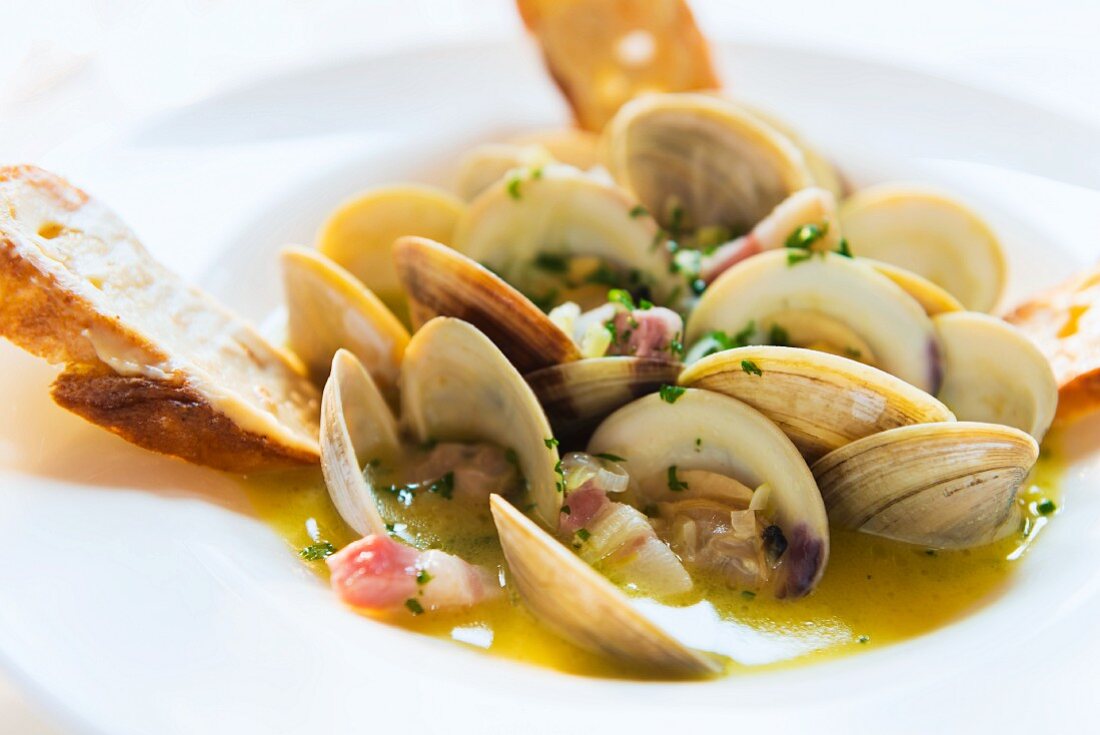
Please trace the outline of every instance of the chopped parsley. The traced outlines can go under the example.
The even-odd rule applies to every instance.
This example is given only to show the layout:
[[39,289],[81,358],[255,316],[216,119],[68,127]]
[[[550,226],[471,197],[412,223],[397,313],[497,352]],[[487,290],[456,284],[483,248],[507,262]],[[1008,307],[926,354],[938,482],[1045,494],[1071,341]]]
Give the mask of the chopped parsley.
[[679,334],[678,334],[669,342],[668,349],[671,355],[677,357],[683,357],[685,349]]
[[425,570],[419,570],[416,576],[416,580],[417,584],[422,586],[428,584],[434,577]]
[[741,598],[748,600],[754,600],[756,597],[756,592],[749,590],[745,590],[741,592]]
[[803,250],[789,250],[787,256],[787,262],[788,266],[793,266],[810,259],[813,256],[811,252]]
[[614,288],[609,291],[607,295],[608,302],[620,304],[627,309],[632,311],[638,308],[635,304],[632,296],[629,291],[622,289]]
[[314,543],[302,548],[299,552],[299,556],[308,561],[318,561],[335,553],[336,549],[332,543],[325,541]]
[[410,507],[416,497],[417,491],[425,490],[430,493],[439,495],[448,500],[453,499],[455,473],[451,470],[439,478],[430,482],[415,482],[404,485],[396,485],[382,486],[382,490],[396,496],[400,504],[406,507]]
[[513,175],[508,180],[506,184],[506,190],[508,194],[512,199],[517,201],[522,198],[521,186],[522,180],[519,175]]
[[685,387],[666,384],[660,385],[659,392],[660,398],[664,401],[670,404],[674,404],[684,393],[686,389]]
[[405,601],[405,606],[414,616],[419,615],[424,613],[424,609],[420,602],[414,598],[410,598]]
[[741,369],[746,373],[755,375],[762,376],[762,372],[755,362],[748,360],[741,360]]
[[702,445],[702,441],[701,437],[697,437],[695,440],[695,451],[700,453]]
[[553,437],[544,439],[545,446],[549,449],[553,449],[559,447],[559,440]]
[[604,322],[604,328],[609,332],[611,344],[617,344],[619,340],[619,336],[614,318]]
[[630,210],[629,215],[632,218],[637,218],[650,215],[648,209],[643,205],[637,204]]
[[773,324],[770,328],[768,341],[770,345],[779,346],[790,346],[789,333],[781,326],[777,324]]
[[564,470],[561,459],[556,464],[554,470],[559,479],[557,480],[555,484],[557,492],[565,494],[564,493],[566,486]]
[[732,337],[723,331],[714,330],[706,334],[706,338],[715,343],[702,356],[704,357],[715,353],[721,351],[747,346],[751,341],[755,335],[756,327],[754,321],[750,321],[742,330],[734,334]]
[[672,206],[670,212],[668,230],[673,237],[677,237],[682,233],[683,227],[683,222],[685,214],[683,207],[677,204]]
[[859,644],[864,644],[868,643],[870,639],[868,635],[862,635],[857,638]]
[[623,462],[627,461],[626,458],[610,453],[598,453],[592,456],[602,459],[615,462]]
[[844,355],[851,359],[859,359],[861,356],[861,351],[857,349],[847,345],[844,349]]
[[539,166],[532,169],[530,176],[532,180],[538,180],[542,178],[543,172],[543,166]]
[[854,258],[852,253],[848,242],[846,238],[841,238],[838,245],[838,249],[836,251],[839,255],[850,258]]
[[548,272],[557,273],[566,273],[569,269],[569,265],[568,258],[564,255],[542,252],[536,256],[534,263],[535,267]]
[[579,528],[575,534],[577,538],[583,541],[587,541],[591,537],[591,533],[585,528]]
[[1037,504],[1036,507],[1037,512],[1043,515],[1049,515],[1053,513],[1058,509],[1056,505],[1051,499],[1045,499]]
[[828,223],[824,222],[820,224],[814,223],[803,225],[792,231],[785,241],[785,247],[800,250],[809,250],[815,243],[823,238],[828,233]]
[[667,473],[668,486],[671,492],[679,492],[689,488],[689,485],[685,482],[680,481],[677,475],[677,465],[668,466]]

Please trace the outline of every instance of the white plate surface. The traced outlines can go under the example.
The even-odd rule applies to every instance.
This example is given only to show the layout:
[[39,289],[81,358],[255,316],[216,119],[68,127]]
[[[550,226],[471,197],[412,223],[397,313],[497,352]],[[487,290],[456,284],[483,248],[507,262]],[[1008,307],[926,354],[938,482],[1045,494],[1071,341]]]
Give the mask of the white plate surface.
[[[687,732],[713,728],[808,732],[1034,731],[1077,722],[1090,730],[1100,715],[1095,689],[1100,673],[1100,507],[1092,447],[1100,445],[1100,421],[1078,426],[1069,438],[1074,462],[1066,476],[1064,506],[1003,595],[964,620],[916,640],[831,663],[704,684],[643,684],[583,679],[507,662],[364,620],[343,609],[272,531],[251,515],[247,499],[229,478],[143,452],[53,407],[46,395],[53,370],[4,343],[0,354],[0,660],[75,730],[118,734],[336,732]],[[458,152],[468,144],[515,130],[563,123],[566,114],[530,49],[520,43],[419,51],[391,57],[355,59],[261,81],[172,112],[108,140],[87,138],[42,161],[103,198],[132,223],[156,255],[255,319],[266,315],[280,300],[273,253],[286,242],[309,242],[323,217],[344,196],[371,185],[400,180],[445,181]],[[993,94],[889,67],[781,48],[719,45],[718,59],[734,92],[786,119],[834,157],[856,184],[888,179],[918,180],[955,189],[990,218],[1011,251],[1013,298],[1058,279],[1100,253],[1100,130]]]

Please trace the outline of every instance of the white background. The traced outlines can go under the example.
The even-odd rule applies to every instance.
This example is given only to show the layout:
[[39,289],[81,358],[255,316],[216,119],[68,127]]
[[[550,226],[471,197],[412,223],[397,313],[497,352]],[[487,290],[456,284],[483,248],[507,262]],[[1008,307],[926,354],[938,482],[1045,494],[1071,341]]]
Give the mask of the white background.
[[[92,128],[112,128],[142,116],[183,105],[221,89],[292,66],[358,53],[374,54],[397,48],[512,36],[522,32],[509,0],[279,0],[230,2],[223,0],[0,0],[0,163],[34,162],[53,148]],[[1100,123],[1100,0],[923,0],[919,3],[877,0],[697,0],[692,4],[704,29],[710,36],[830,50],[844,55],[887,61],[995,90]],[[57,732],[0,672],[0,732],[33,735]]]

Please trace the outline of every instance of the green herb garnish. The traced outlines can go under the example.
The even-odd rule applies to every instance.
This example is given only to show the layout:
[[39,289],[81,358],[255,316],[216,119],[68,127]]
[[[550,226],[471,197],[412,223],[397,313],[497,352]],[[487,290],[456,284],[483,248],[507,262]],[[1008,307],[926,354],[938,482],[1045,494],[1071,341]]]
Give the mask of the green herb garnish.
[[841,238],[838,245],[838,249],[835,251],[840,255],[848,258],[852,258],[854,257],[850,249],[849,243],[846,238]]
[[1053,513],[1058,509],[1056,505],[1051,499],[1045,499],[1037,504],[1036,507],[1037,512],[1043,515],[1049,515]]
[[414,616],[424,613],[424,609],[418,600],[411,598],[405,601],[405,606]]
[[810,259],[813,256],[811,252],[803,250],[789,250],[787,256],[787,262],[788,266],[792,266]]
[[544,439],[545,446],[549,449],[553,449],[559,446],[559,440],[553,437]]
[[779,346],[790,346],[789,333],[784,328],[777,324],[773,324],[770,328],[768,341],[770,345]]
[[610,290],[607,295],[608,302],[619,304],[631,311],[635,310],[636,308],[632,295],[627,290],[615,288]]
[[581,541],[587,541],[591,537],[591,533],[585,528],[581,528],[576,531],[575,536]]
[[666,384],[662,384],[659,389],[659,394],[661,399],[670,404],[674,404],[684,393],[686,389],[685,387]]
[[742,360],[741,363],[742,370],[746,373],[762,376],[762,372],[758,366],[751,360]]
[[785,247],[794,249],[805,250],[809,250],[816,242],[824,237],[828,231],[828,223],[824,222],[820,224],[813,223],[800,226],[795,229],[787,238],[785,242]]
[[632,218],[637,218],[650,215],[648,209],[643,205],[637,204],[630,210],[629,215]]
[[748,600],[754,600],[756,596],[756,592],[749,590],[745,590],[740,593],[742,598]]
[[509,196],[514,200],[520,200],[522,196],[521,189],[522,178],[518,175],[514,175],[508,178],[506,185],[506,189]]
[[336,550],[333,544],[327,541],[323,541],[308,545],[299,551],[299,556],[303,559],[310,561],[318,561],[333,554]]
[[433,576],[424,570],[419,570],[416,576],[416,580],[417,584],[423,586],[430,582],[433,578]]

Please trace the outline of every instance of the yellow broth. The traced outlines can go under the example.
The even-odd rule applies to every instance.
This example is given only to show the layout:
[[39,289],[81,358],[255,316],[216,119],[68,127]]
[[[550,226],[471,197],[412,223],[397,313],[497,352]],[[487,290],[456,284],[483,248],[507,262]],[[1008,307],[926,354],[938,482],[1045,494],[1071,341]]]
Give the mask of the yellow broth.
[[[1058,483],[1062,464],[1049,438],[1021,498],[1025,519],[1022,530],[993,545],[960,551],[935,551],[836,528],[831,530],[831,554],[822,583],[807,599],[788,601],[732,590],[719,581],[696,578],[695,589],[681,599],[667,601],[637,600],[642,609],[688,643],[729,656],[731,672],[790,666],[842,656],[918,636],[957,620],[994,600],[1010,582],[1014,567],[1051,516],[1037,508],[1043,500],[1059,503]],[[511,593],[474,609],[454,612],[431,611],[415,616],[402,611],[382,620],[414,631],[449,639],[505,657],[583,675],[638,678],[640,674],[571,645],[542,628]],[[258,515],[277,530],[295,552],[323,540],[340,547],[356,538],[332,507],[318,469],[247,480],[247,488]],[[394,524],[393,533],[422,547],[441,548],[490,567],[503,564],[488,509],[424,494],[407,507],[384,498],[381,506],[384,519]],[[302,561],[327,579],[324,560]],[[446,538],[437,532],[448,529]]]

